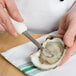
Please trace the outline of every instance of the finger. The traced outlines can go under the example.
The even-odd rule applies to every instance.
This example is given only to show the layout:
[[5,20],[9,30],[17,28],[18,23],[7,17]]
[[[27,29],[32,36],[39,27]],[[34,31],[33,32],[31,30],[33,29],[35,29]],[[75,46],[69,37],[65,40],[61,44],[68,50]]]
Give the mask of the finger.
[[5,31],[4,27],[0,24],[0,32],[4,32]]
[[23,19],[20,14],[18,10],[14,0],[5,0],[6,6],[11,17],[16,20],[22,22],[23,20]]
[[58,34],[59,37],[63,38],[64,35],[62,34]]
[[0,5],[1,3],[4,8],[5,8],[5,4],[4,0],[0,0]]
[[60,36],[63,36],[65,32],[66,20],[66,15],[64,15],[60,22],[58,32]]
[[74,44],[73,46],[74,47],[72,47],[68,49],[64,58],[60,64],[60,66],[64,64],[70,57],[73,53],[74,52],[76,51],[76,40]]
[[1,4],[0,5],[0,17],[1,19],[4,24],[4,26],[3,26],[6,30],[8,32],[12,35],[14,36],[18,36],[17,35],[15,28],[14,29],[13,25],[10,20],[9,16],[3,8]]
[[64,40],[63,38],[65,44],[69,47],[73,46],[74,42],[76,29],[75,30],[76,27],[73,26],[76,26],[75,24],[71,23],[70,24],[64,36]]

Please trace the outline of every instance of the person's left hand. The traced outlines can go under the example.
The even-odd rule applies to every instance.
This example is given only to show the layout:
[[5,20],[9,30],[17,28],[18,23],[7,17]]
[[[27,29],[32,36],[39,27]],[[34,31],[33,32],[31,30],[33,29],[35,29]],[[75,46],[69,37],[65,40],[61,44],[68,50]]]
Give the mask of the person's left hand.
[[60,37],[61,36],[63,39],[63,40],[67,47],[69,47],[64,58],[60,64],[61,65],[65,63],[70,57],[73,53],[74,52],[76,51],[76,2],[73,7],[64,15],[60,22],[59,28],[58,32]]

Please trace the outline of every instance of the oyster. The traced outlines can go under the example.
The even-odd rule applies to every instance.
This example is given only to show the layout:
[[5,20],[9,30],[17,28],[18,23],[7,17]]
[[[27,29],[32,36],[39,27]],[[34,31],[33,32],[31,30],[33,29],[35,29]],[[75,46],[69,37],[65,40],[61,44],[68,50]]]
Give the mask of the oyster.
[[44,49],[42,50],[39,49],[37,52],[32,54],[31,56],[31,60],[34,65],[40,69],[46,70],[51,69],[52,69],[58,66],[64,57],[67,50],[67,48],[63,42],[64,41],[60,38],[55,36],[51,36],[51,35],[48,37],[47,38],[43,43],[42,45]]

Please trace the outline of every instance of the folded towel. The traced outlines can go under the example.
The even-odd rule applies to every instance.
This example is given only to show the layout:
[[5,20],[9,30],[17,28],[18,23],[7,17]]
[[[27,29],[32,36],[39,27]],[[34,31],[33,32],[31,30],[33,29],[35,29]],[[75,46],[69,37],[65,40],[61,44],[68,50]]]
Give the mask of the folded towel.
[[[73,70],[74,70],[74,68],[76,69],[75,67],[74,66],[76,65],[76,61],[75,59],[74,59],[75,57],[76,56],[72,57],[71,58],[68,62],[69,63],[67,63],[61,67],[59,67],[53,70],[45,71],[40,70],[33,65],[30,59],[30,55],[35,52],[37,51],[37,47],[31,42],[24,44],[21,45],[8,50],[9,51],[7,51],[3,53],[0,54],[4,57],[6,58],[4,59],[6,59],[12,64],[26,74],[28,75],[26,76],[47,76],[45,75],[50,76],[58,76],[56,75],[61,76],[66,76],[67,71],[66,73],[67,69],[69,69],[69,71],[71,71],[71,74],[72,73],[74,74],[71,75],[70,72],[69,73],[68,72],[69,76],[71,76],[74,75],[72,76],[76,76],[76,70],[75,71],[72,72],[72,71]],[[45,42],[45,40],[47,36],[48,35],[41,37],[38,39],[37,39],[41,44],[44,40]],[[50,33],[53,35],[57,35],[57,32],[52,32],[54,33]],[[75,64],[73,63],[72,65],[73,59],[75,63]]]

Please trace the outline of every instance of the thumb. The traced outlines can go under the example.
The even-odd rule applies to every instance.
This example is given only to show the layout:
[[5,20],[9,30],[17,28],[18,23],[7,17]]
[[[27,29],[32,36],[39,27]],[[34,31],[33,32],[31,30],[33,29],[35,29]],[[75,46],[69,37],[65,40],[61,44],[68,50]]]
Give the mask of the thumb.
[[73,26],[71,27],[69,26],[65,34],[63,39],[65,44],[69,47],[73,46],[75,37],[75,31]]
[[64,58],[60,64],[60,66],[64,64],[70,57],[72,54],[73,56],[73,54],[76,50],[76,41],[75,39],[74,45],[72,47],[68,48],[67,52],[66,53]]

